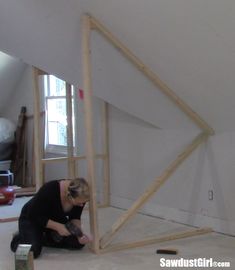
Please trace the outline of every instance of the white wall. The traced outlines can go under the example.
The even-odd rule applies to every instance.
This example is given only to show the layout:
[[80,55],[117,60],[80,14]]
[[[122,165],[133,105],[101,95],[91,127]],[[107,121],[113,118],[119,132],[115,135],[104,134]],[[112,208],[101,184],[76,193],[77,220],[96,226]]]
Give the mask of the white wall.
[[[32,72],[32,68],[29,66],[27,66],[24,71],[21,77],[18,81],[17,84],[13,90],[6,103],[5,104],[3,112],[4,116],[9,119],[13,121],[17,124],[18,117],[20,113],[22,105],[23,107],[24,105],[27,109],[27,115],[32,115],[33,113],[33,89]],[[8,79],[10,80],[9,76]]]
[[[214,230],[225,233],[235,234],[234,223],[235,216],[234,201],[234,182],[235,168],[234,166],[235,154],[234,148],[235,144],[235,132],[229,132],[210,137],[206,144],[201,145],[180,167],[141,210],[142,212],[163,218],[197,226],[211,226]],[[160,130],[111,106],[110,115],[110,146],[111,168],[111,192],[112,204],[119,207],[127,208],[141,195],[151,182],[164,171],[164,170],[193,139],[196,135],[194,131],[182,130]],[[208,193],[209,189],[213,191],[214,196],[213,200],[208,200]]]
[[141,72],[119,51],[98,33],[96,32],[92,32],[91,39],[91,53],[92,71],[93,91],[95,95],[126,112],[135,116],[162,129],[179,129],[177,128],[193,129],[197,130],[196,125],[167,97]]
[[7,106],[8,100],[11,96],[14,91],[14,88],[17,87],[26,66],[26,64],[18,59],[4,53],[0,51],[0,115],[2,114],[4,110]]

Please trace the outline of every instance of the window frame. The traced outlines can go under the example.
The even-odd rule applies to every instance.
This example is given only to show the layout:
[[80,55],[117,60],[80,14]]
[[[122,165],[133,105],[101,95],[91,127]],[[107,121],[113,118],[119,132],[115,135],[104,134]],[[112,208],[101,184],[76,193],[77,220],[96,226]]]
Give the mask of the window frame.
[[[65,103],[66,123],[67,121],[66,127],[68,123],[67,120],[67,111],[66,106],[67,108],[66,97],[66,87],[65,90],[65,95],[50,95],[50,85],[51,76],[55,77],[57,79],[63,81],[66,85],[66,82],[57,77],[53,75],[44,75],[43,82],[44,103],[45,111],[45,122],[44,139],[45,137],[44,144],[44,150],[46,153],[57,154],[65,154],[65,156],[68,152],[67,130],[67,126],[66,129],[66,145],[53,144],[49,143],[49,130],[48,109],[48,100],[50,100],[63,99]],[[74,99],[74,89],[72,85],[72,105],[73,109],[72,118],[73,123],[75,122],[75,118]],[[75,141],[74,127],[73,125],[73,141]]]

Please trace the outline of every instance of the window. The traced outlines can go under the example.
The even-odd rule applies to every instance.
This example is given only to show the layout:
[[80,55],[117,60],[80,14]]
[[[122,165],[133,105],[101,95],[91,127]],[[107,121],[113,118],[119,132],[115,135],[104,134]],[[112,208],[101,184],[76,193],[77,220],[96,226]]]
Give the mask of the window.
[[[45,131],[45,147],[47,152],[60,153],[67,153],[67,122],[66,99],[66,82],[52,75],[45,75],[44,78],[44,85],[45,107],[46,114]],[[74,108],[73,113],[72,121],[74,122]],[[73,95],[73,88],[72,90],[72,97]]]

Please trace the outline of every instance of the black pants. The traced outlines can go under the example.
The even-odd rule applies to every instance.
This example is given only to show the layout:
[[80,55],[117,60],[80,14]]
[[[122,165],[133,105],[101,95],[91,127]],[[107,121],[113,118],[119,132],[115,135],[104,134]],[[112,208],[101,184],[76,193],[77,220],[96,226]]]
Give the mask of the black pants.
[[29,220],[20,218],[19,221],[19,234],[14,236],[11,243],[11,249],[14,253],[15,252],[19,244],[31,244],[32,246],[31,250],[32,250],[35,259],[36,258],[41,254],[41,251],[43,246],[59,248],[72,249],[80,249],[84,247],[84,245],[79,243],[79,242],[76,236],[72,235],[67,236],[60,239],[60,241],[55,241],[54,237],[52,237],[52,230],[46,230],[46,232],[40,228],[38,227],[30,221]]

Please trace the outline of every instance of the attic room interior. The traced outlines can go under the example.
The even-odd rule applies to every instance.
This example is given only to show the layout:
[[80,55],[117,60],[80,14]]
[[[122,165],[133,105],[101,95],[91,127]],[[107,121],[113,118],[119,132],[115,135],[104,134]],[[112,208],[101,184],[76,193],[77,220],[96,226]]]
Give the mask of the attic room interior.
[[[77,268],[92,269],[160,269],[166,267],[172,270],[171,260],[179,260],[178,268],[193,267],[234,269],[235,226],[234,189],[235,128],[233,118],[235,110],[234,74],[235,63],[234,50],[235,37],[233,29],[235,5],[234,1],[202,0],[154,0],[139,1],[89,0],[45,1],[14,0],[0,3],[0,165],[1,201],[6,190],[12,190],[13,202],[0,204],[0,221],[1,242],[0,269],[20,269],[18,258],[10,249],[11,236],[17,231],[20,213],[25,203],[30,202],[44,184],[63,179],[85,178],[89,183],[90,197],[81,216],[82,229],[91,239],[81,251],[43,246],[40,257],[33,259],[31,251],[27,255],[25,269]],[[12,146],[10,155],[8,146]]]

